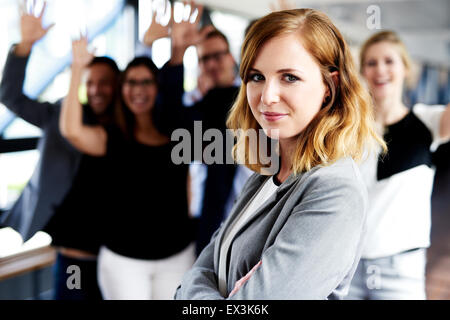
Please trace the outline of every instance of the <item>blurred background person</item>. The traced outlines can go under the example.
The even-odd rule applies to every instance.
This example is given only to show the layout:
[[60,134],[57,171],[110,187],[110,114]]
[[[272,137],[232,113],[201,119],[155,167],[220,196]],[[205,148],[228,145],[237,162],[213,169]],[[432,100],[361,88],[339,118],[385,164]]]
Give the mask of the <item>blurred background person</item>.
[[[34,2],[28,6],[24,0],[21,13],[21,42],[11,48],[5,67],[0,88],[0,99],[8,108],[20,117],[42,129],[43,133],[38,145],[41,156],[32,177],[11,210],[2,216],[2,224],[10,226],[18,231],[25,241],[32,237],[36,232],[45,228],[54,237],[53,244],[59,248],[54,268],[55,278],[54,299],[96,299],[100,297],[96,282],[96,264],[95,255],[83,247],[82,237],[65,235],[66,228],[56,220],[52,222],[50,227],[47,225],[70,190],[81,162],[81,154],[66,141],[61,134],[58,125],[61,103],[39,102],[27,97],[22,90],[28,59],[34,44],[47,34],[50,27],[44,28],[41,21],[45,11],[45,3],[40,13],[35,12]],[[88,67],[87,84],[88,104],[83,106],[83,121],[87,123],[108,123],[113,118],[113,103],[117,88],[119,71],[114,61],[105,57],[96,57]],[[81,290],[69,290],[66,284],[69,275],[66,268],[70,265],[79,265],[83,273]],[[60,211],[62,218],[70,219],[61,209]],[[65,237],[60,239],[59,234]]]
[[[23,87],[15,86],[3,92],[19,91],[32,100],[54,104],[67,94],[70,78],[71,48],[70,35],[78,34],[78,30],[88,30],[90,46],[95,47],[97,55],[112,56],[122,70],[136,55],[136,45],[141,39],[148,27],[152,12],[159,12],[164,0],[111,0],[106,2],[99,0],[83,0],[68,2],[49,0],[41,23],[44,30],[55,21],[55,27],[51,28],[41,40],[34,43],[30,54],[27,58]],[[432,7],[426,2],[413,0],[384,2],[380,4],[369,4],[363,1],[352,2],[336,0],[332,4],[314,1],[297,3],[327,13],[343,32],[354,54],[375,28],[396,30],[407,46],[419,72],[406,84],[403,102],[409,108],[419,102],[432,105],[449,103],[450,79],[448,45],[448,11],[450,4],[447,0],[435,0]],[[25,199],[28,194],[35,193],[35,181],[40,181],[40,190],[48,190],[47,185],[70,176],[62,166],[53,163],[54,168],[46,168],[57,172],[57,166],[62,168],[55,176],[37,174],[38,167],[47,162],[46,154],[42,152],[42,142],[49,137],[46,132],[17,116],[0,102],[0,227],[13,223],[11,210],[19,196]],[[52,297],[54,280],[52,273],[55,252],[49,245],[53,239],[41,231],[28,240],[10,228],[0,228],[0,262],[8,265],[0,274],[0,299],[48,299]],[[436,170],[432,202],[433,226],[431,236],[431,246],[427,251],[427,299],[447,299],[450,293],[449,248],[448,226],[450,222],[448,195],[450,188],[450,143],[442,144],[432,155]],[[237,3],[220,0],[203,0],[205,8],[200,25],[212,24],[224,33],[229,41],[229,48],[238,63],[239,51],[246,26],[251,19],[259,18],[269,11],[269,0],[248,0]],[[3,69],[12,45],[21,42],[20,17],[17,7],[17,0],[2,0],[0,6],[0,77],[6,76],[4,72],[14,75],[9,67]],[[200,89],[209,87],[202,83],[196,48],[188,48],[184,57],[184,97],[188,97],[197,82]],[[170,39],[158,39],[152,47],[155,64],[160,68],[170,57]],[[203,165],[192,165],[192,168],[202,168],[197,176],[192,176],[193,205],[192,212],[198,213],[199,196],[202,192],[202,179],[206,174]],[[60,189],[38,194],[39,202],[30,201],[27,208],[33,208],[60,193],[66,192],[72,187],[58,182]],[[35,12],[35,16],[39,17],[44,0],[27,1],[25,12]],[[49,211],[43,209],[31,212],[22,206],[24,220],[14,219],[17,223]],[[170,1],[178,18],[187,13],[187,7],[177,1]],[[86,87],[84,81],[80,89],[80,101],[87,104]],[[63,195],[59,199],[50,210],[54,213],[61,205]],[[9,265],[9,261],[23,261],[18,268],[15,263]],[[377,27],[377,15],[383,17]],[[58,144],[48,143],[49,150]],[[165,37],[170,37],[168,27]],[[31,229],[38,229],[31,222]],[[207,93],[207,88],[198,91]],[[3,219],[9,221],[2,225]]]
[[369,204],[367,238],[362,257],[351,286],[348,299],[425,299],[426,248],[430,246],[431,212],[431,198],[434,175],[434,167],[432,161],[432,151],[450,138],[450,108],[443,106],[428,106],[421,104],[414,105],[412,109],[407,108],[402,100],[405,80],[411,72],[411,62],[405,46],[396,33],[389,31],[382,31],[371,36],[362,46],[360,53],[361,73],[367,84],[374,102],[375,117],[388,147],[388,153],[384,156],[373,157],[361,166],[369,189]]
[[[161,71],[162,96],[163,102],[158,114],[165,129],[168,133],[178,128],[187,128],[193,135],[194,129],[194,121],[201,121],[203,131],[213,128],[220,130],[225,138],[226,123],[226,117],[237,94],[240,82],[236,73],[236,63],[230,51],[228,40],[224,34],[210,25],[199,29],[199,23],[203,8],[190,1],[191,7],[191,17],[176,24],[172,19],[170,36],[171,40],[171,58]],[[192,189],[196,199],[201,199],[197,229],[196,244],[197,256],[210,240],[211,236],[226,216],[245,182],[250,175],[250,171],[245,168],[239,168],[234,164],[226,164],[223,158],[224,164],[211,164],[205,165],[193,164],[191,171],[194,182]],[[199,89],[196,94],[192,94],[186,98],[183,85],[184,81],[183,60],[186,49],[192,45],[196,46],[200,70]],[[194,23],[189,22],[194,15],[196,19]],[[223,154],[232,152],[225,148]],[[193,159],[200,162],[204,159]],[[152,45],[150,40],[146,45]],[[152,24],[159,24],[153,20]]]
[[187,198],[187,165],[175,165],[171,159],[171,151],[173,146],[168,137],[160,133],[154,123],[153,112],[158,90],[157,75],[159,70],[148,57],[137,57],[128,64],[123,74],[121,86],[121,99],[117,121],[117,125],[105,128],[100,126],[87,126],[81,120],[81,106],[77,98],[77,89],[81,80],[80,71],[89,64],[93,56],[87,50],[87,41],[85,37],[73,42],[74,63],[72,67],[71,86],[61,114],[61,131],[81,152],[94,156],[106,156],[110,173],[109,184],[110,197],[103,226],[105,235],[99,257],[98,273],[100,285],[104,299],[171,299],[184,273],[193,264],[195,256],[193,240],[192,224],[188,215]]

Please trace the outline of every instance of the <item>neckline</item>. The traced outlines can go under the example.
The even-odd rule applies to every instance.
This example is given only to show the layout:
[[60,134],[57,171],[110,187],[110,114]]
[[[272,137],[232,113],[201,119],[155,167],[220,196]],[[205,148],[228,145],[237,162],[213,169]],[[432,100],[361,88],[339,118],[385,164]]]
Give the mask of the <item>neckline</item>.
[[275,174],[274,176],[273,174],[272,178],[272,182],[278,187],[282,185],[282,182],[277,179]]
[[412,110],[409,110],[407,114],[406,112],[406,115],[399,120],[391,124],[384,126],[387,128],[391,128],[403,123],[403,122],[411,116],[411,114],[413,114]]

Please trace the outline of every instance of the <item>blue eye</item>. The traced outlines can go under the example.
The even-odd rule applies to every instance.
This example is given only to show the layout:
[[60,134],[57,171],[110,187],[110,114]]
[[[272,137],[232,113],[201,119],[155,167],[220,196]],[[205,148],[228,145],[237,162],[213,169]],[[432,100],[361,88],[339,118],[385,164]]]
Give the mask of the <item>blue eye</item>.
[[283,74],[283,76],[284,80],[291,83],[300,80],[299,78],[291,74]]
[[249,75],[249,81],[252,81],[257,82],[262,81],[264,80],[264,76],[258,73],[254,73]]

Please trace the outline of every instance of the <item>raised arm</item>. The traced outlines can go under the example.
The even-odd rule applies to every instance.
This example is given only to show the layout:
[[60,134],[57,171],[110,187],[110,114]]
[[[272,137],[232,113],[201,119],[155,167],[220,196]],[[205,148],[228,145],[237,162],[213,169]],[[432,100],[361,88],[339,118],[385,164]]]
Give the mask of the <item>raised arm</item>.
[[[170,22],[164,25],[161,24],[161,17],[158,15],[156,9],[153,13],[151,22],[144,35],[142,42],[138,42],[136,46],[135,55],[138,56],[147,56],[152,58],[152,46],[155,40],[164,38],[169,37],[169,32]],[[166,11],[170,3],[166,2]]]
[[[144,35],[143,42],[146,46],[150,47],[154,44],[152,43],[157,40],[162,38],[169,37],[169,31],[170,23],[171,19],[166,25],[162,25],[159,16],[157,16],[156,10],[153,14],[151,23],[150,24]],[[165,3],[165,11],[167,11],[170,4],[167,0]]]
[[42,128],[49,120],[56,109],[54,104],[48,103],[41,103],[24,95],[23,90],[23,86],[28,58],[35,43],[46,35],[53,24],[45,28],[42,25],[42,18],[45,11],[46,3],[45,1],[41,12],[35,15],[34,1],[27,10],[26,0],[21,4],[20,19],[21,41],[17,45],[13,46],[7,58],[3,73],[0,89],[0,100],[4,105],[18,116],[35,125]]
[[[183,71],[183,57],[187,48],[200,42],[208,32],[214,29],[213,26],[206,27],[201,32],[198,27],[204,7],[196,5],[192,0],[190,3],[191,9],[189,16],[184,21],[176,22],[171,18],[171,59],[162,69],[160,73],[160,99],[161,103],[156,108],[156,114],[162,130],[168,134],[177,128],[183,128],[193,131],[193,121],[203,119],[199,114],[199,108],[195,105],[189,108],[184,108],[182,98],[184,93],[183,82],[184,84]],[[151,22],[156,24],[159,22]]]
[[42,22],[43,17],[47,3],[45,0],[41,12],[35,17],[35,1],[31,2],[31,5],[29,9],[27,9],[27,1],[25,0],[21,4],[20,8],[21,20],[20,18],[21,34],[21,42],[16,46],[15,50],[15,54],[19,56],[28,56],[30,53],[33,45],[39,40],[45,36],[50,29],[55,24],[52,24],[46,28],[43,27]]
[[171,58],[169,62],[170,65],[179,65],[183,64],[183,59],[185,51],[189,47],[200,43],[207,34],[215,28],[211,25],[199,30],[199,24],[203,11],[203,5],[196,5],[194,1],[190,1],[189,4],[191,8],[190,15],[186,19],[179,22],[173,21],[171,27]]
[[288,0],[279,0],[269,3],[269,5],[270,11],[273,12],[285,10],[295,9],[296,7],[294,3],[292,1]]
[[450,139],[450,102],[445,109],[441,117],[440,126],[440,135],[441,139],[445,140]]
[[81,83],[82,75],[87,66],[93,58],[93,54],[87,51],[87,38],[82,36],[80,40],[76,40],[72,42],[72,50],[73,56],[71,80],[68,94],[63,102],[60,117],[59,125],[62,135],[74,145],[81,152],[94,156],[102,156],[106,154],[107,134],[105,129],[101,126],[92,126],[83,124],[83,113],[82,106],[78,98],[78,90]]

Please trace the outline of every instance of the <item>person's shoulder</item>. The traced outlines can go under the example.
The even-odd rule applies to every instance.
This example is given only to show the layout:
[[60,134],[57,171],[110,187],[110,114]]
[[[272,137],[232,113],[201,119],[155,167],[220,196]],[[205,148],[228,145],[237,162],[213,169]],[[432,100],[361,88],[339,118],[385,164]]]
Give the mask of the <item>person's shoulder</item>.
[[246,184],[247,186],[255,184],[258,184],[265,180],[269,176],[263,175],[259,174],[261,173],[253,172],[252,174],[251,172],[246,182]]
[[265,175],[263,175],[257,172],[253,172],[248,178],[242,188],[241,195],[244,189],[245,190],[249,190],[247,189],[253,190],[257,188],[263,183],[266,181],[269,176]]
[[415,104],[414,104],[412,108],[411,108],[413,112],[425,112],[431,110],[445,109],[446,106],[442,104],[431,104],[417,103]]
[[417,119],[431,132],[433,140],[431,150],[435,150],[439,144],[445,143],[446,141],[441,139],[439,129],[440,131],[442,117],[446,109],[446,105],[427,105],[420,103],[417,104],[412,107],[412,112]]
[[304,182],[310,185],[314,189],[323,190],[320,192],[329,192],[338,189],[343,193],[348,194],[358,194],[363,198],[367,198],[367,189],[358,167],[354,160],[350,157],[343,157],[328,165],[323,165],[315,167],[304,177]]
[[413,106],[411,110],[413,114],[419,118],[421,120],[426,122],[428,119],[433,117],[440,116],[444,111],[446,107],[445,105],[429,105],[421,103],[418,103]]
[[344,157],[337,160],[330,164],[326,165],[321,165],[316,167],[311,170],[310,176],[320,180],[337,179],[341,178],[344,179],[358,180],[360,177],[360,175],[358,167],[354,160],[350,157]]
[[346,207],[351,207],[356,210],[351,210],[356,218],[356,216],[363,218],[368,204],[368,191],[357,165],[351,157],[344,157],[328,165],[315,167],[303,182],[304,188],[303,190],[315,197],[319,197],[324,201],[338,201],[339,206]]

